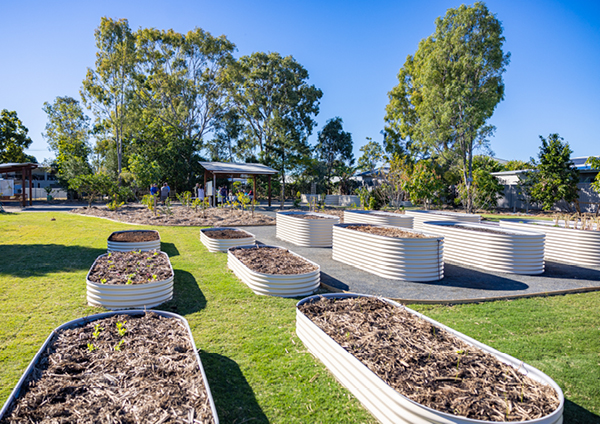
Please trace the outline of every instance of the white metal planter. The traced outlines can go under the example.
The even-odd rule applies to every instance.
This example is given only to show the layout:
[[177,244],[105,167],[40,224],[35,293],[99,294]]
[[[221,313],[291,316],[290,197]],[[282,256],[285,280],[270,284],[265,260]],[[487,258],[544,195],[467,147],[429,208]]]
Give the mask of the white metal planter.
[[[113,232],[109,238],[107,239],[108,251],[119,251],[121,252],[142,250],[141,251],[157,250],[161,250],[161,242],[160,237],[158,231],[154,230],[128,230],[124,231]],[[145,242],[125,242],[111,241],[110,239],[114,234],[121,233],[135,233],[137,232],[156,233],[159,239]]]
[[359,196],[355,195],[340,195],[339,200],[339,206],[345,207],[352,206],[360,206],[360,200]]
[[[213,228],[209,228],[200,230],[200,238],[202,243],[208,248],[209,252],[226,252],[231,247],[246,245],[250,245],[255,243],[255,236],[248,232],[237,228],[225,227],[217,227]],[[211,231],[217,231],[220,230],[231,230],[243,232],[247,235],[246,237],[233,239],[217,239],[209,237],[205,235]]]
[[[171,273],[171,277],[161,281],[155,281],[143,284],[108,284],[96,283],[89,280],[89,275],[99,258],[108,255],[105,254],[98,257],[90,269],[86,278],[87,288],[87,299],[88,305],[107,308],[112,310],[142,308],[151,308],[159,305],[173,298],[174,273],[169,259],[169,265]],[[159,252],[164,255],[168,257],[167,253]]]
[[[299,310],[298,306],[318,298],[317,295],[298,301],[296,319],[296,333],[311,353],[324,364],[340,383],[344,385],[369,411],[377,419],[384,424],[405,423],[422,424],[426,423],[445,424],[489,423],[491,422],[461,417],[441,412],[424,406],[409,399],[392,388],[355,357],[343,348]],[[515,424],[561,424],[564,406],[564,397],[560,388],[550,377],[533,367],[477,341],[421,314],[405,307],[408,312],[454,335],[463,341],[493,355],[502,362],[512,366],[520,372],[537,381],[552,387],[557,393],[560,403],[556,411],[539,419],[515,422]],[[328,298],[339,298],[360,297],[366,295],[342,294],[324,294]],[[404,306],[387,299],[380,299],[399,308]]]
[[517,220],[500,220],[500,227],[539,232],[545,234],[545,259],[551,261],[571,263],[580,266],[600,267],[600,231],[578,230],[571,228],[555,227],[553,221],[529,221],[524,223]]
[[413,217],[409,215],[380,211],[344,210],[344,223],[362,223],[378,225],[383,225],[407,228],[413,228]]
[[504,228],[487,224],[473,224],[461,222],[443,221],[431,221],[423,223],[423,230],[429,233],[444,236],[444,252],[445,260],[492,271],[528,275],[540,274],[544,272],[544,234]]
[[[268,295],[282,297],[290,297],[305,296],[314,293],[318,288],[320,284],[320,266],[317,264],[290,251],[289,252],[316,266],[317,269],[308,273],[289,275],[268,274],[256,272],[250,269],[237,258],[232,252],[232,247],[228,252],[228,266],[241,281],[250,287],[253,292],[258,295]],[[276,246],[238,246],[237,248],[284,248]]]
[[443,246],[443,237],[403,228],[403,231],[427,235],[429,238],[399,238],[376,235],[346,228],[350,225],[372,225],[370,224],[336,224],[333,229],[333,240],[332,259],[348,264],[385,278],[419,282],[436,281],[442,279],[444,275]]
[[330,206],[339,206],[340,202],[340,195],[326,195],[325,200],[325,205]]
[[[276,214],[276,237],[280,239],[302,247],[331,247],[332,243],[332,231],[333,225],[339,223],[339,217],[330,215],[310,212],[280,212]],[[305,219],[301,216],[313,216],[320,219]]]
[[405,215],[414,217],[413,224],[413,229],[423,230],[423,223],[427,221],[454,221],[476,223],[481,223],[481,216],[476,214],[471,214],[433,210],[406,210]]
[[[115,315],[120,315],[124,314],[132,316],[138,316],[146,314],[145,310],[129,310],[131,311],[113,312],[109,312],[92,315],[67,322],[53,330],[36,354],[6,401],[0,413],[0,420],[4,419],[13,402],[17,400],[25,388],[36,369],[44,353],[52,344],[56,338],[59,331],[83,326],[91,322],[111,317]],[[167,318],[173,318],[179,320],[184,326],[188,335],[188,339],[191,344],[199,368],[210,405],[215,424],[219,423],[217,412],[204,369],[195,344],[191,330],[187,321],[184,317],[173,313],[156,310],[146,311],[151,312]]]

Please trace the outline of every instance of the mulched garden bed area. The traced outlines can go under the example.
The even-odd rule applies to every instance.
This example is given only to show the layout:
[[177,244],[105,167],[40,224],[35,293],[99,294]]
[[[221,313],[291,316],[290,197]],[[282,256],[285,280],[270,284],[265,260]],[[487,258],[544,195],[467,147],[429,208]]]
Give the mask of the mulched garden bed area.
[[448,226],[450,227],[457,228],[469,231],[472,231],[488,233],[506,235],[515,235],[515,233],[510,231],[504,231],[501,229],[490,228],[474,227],[467,226],[459,224]]
[[250,211],[242,211],[229,208],[210,208],[203,212],[200,207],[196,211],[192,208],[180,206],[171,206],[172,215],[162,213],[156,216],[145,206],[136,204],[131,204],[122,207],[115,211],[111,211],[105,206],[92,206],[91,208],[83,207],[72,210],[71,213],[90,216],[106,218],[122,222],[158,226],[208,226],[221,227],[245,225],[275,225],[275,219],[256,212],[253,218]]
[[333,219],[326,217],[313,215],[303,214],[291,214],[287,216],[290,216],[296,218],[302,219],[315,220],[322,220]]
[[151,312],[139,317],[121,315],[95,321],[84,326],[59,332],[51,346],[43,355],[24,394],[15,403],[0,424],[34,423],[214,423],[209,400],[195,354],[185,327],[176,319],[162,317]]
[[559,405],[558,396],[552,388],[541,384],[525,376],[510,366],[502,363],[493,356],[467,344],[450,334],[411,314],[407,311],[374,298],[323,299],[299,306],[300,310],[347,351],[353,355],[398,392],[420,404],[442,412],[487,421],[520,421],[536,419],[552,413]]
[[364,232],[372,234],[390,237],[399,238],[431,238],[433,237],[428,237],[423,234],[404,231],[398,228],[388,227],[381,227],[364,225],[351,225],[344,228],[352,230]]
[[274,247],[255,247],[251,248],[240,248],[231,250],[234,255],[245,265],[252,270],[256,272],[268,274],[287,275],[303,274],[317,270],[318,267],[303,259],[291,253],[286,249]]
[[128,252],[111,252],[97,259],[89,274],[88,279],[93,282],[99,284],[141,284],[165,280],[173,276],[168,257],[165,253],[157,251],[130,251]]
[[215,239],[236,239],[252,237],[249,234],[243,231],[236,230],[232,230],[228,229],[229,230],[215,230],[203,231],[204,235],[210,238]]
[[154,241],[159,239],[159,234],[155,231],[134,230],[132,231],[128,231],[116,232],[111,234],[108,239],[109,241],[118,242],[145,242]]

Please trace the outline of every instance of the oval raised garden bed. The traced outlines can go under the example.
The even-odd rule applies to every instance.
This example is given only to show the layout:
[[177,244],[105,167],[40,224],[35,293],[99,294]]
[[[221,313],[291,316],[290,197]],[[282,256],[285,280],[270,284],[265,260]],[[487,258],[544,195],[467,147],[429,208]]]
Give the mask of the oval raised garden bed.
[[339,223],[339,217],[330,215],[311,212],[280,212],[276,214],[276,237],[280,239],[302,247],[331,247],[332,243],[332,231],[333,225]]
[[208,248],[209,252],[226,252],[231,247],[243,245],[250,245],[255,243],[255,235],[240,229],[229,227],[214,227],[200,230],[200,237],[203,244]]
[[161,246],[161,242],[159,232],[155,230],[127,230],[125,231],[113,232],[108,238],[107,243],[108,247],[108,251],[128,251],[139,250],[143,251],[154,250],[160,250]]
[[423,230],[433,234],[438,234],[444,236],[444,254],[446,260],[491,271],[528,275],[540,274],[544,272],[544,235],[539,233],[509,229],[487,224],[475,224],[447,221],[431,221],[423,223]]
[[153,251],[142,252],[138,251],[130,252],[110,252],[97,258],[87,275],[87,301],[90,306],[98,306],[113,310],[137,308],[150,308],[161,304],[173,298],[173,289],[174,273],[168,256],[165,252]]
[[406,210],[405,215],[413,217],[413,229],[423,230],[423,223],[427,221],[454,221],[474,223],[481,223],[481,216],[476,214],[471,214],[434,210]]
[[[485,423],[490,421],[544,424],[561,424],[565,398],[559,386],[546,374],[510,356],[500,352],[427,317],[390,300],[352,294],[325,294],[304,299],[297,303],[297,334],[311,353],[327,366],[334,376],[382,423]],[[340,314],[345,321],[338,320]]]
[[444,265],[443,260],[443,237],[436,236],[409,229],[395,227],[375,226],[368,224],[336,224],[333,229],[333,240],[332,259],[348,264],[385,278],[412,281],[436,281],[443,278]]
[[169,312],[136,310],[124,312],[110,312],[80,318],[61,325],[51,333],[33,359],[0,411],[0,422],[104,422],[100,417],[115,418],[114,422],[171,422],[218,423],[218,417],[206,376],[187,321],[181,316]]
[[500,220],[500,226],[519,230],[535,231],[545,234],[545,251],[544,255],[545,259],[551,261],[571,263],[579,266],[600,267],[600,231],[565,228],[564,225],[556,227],[552,221],[528,221],[522,222],[518,220]]
[[344,210],[344,223],[361,223],[392,226],[407,228],[413,228],[413,218],[409,215],[380,211]]
[[320,282],[320,266],[282,247],[262,245],[258,246],[240,246],[228,249],[228,266],[241,281],[248,285],[255,294],[288,297],[305,296],[313,293],[318,289]]

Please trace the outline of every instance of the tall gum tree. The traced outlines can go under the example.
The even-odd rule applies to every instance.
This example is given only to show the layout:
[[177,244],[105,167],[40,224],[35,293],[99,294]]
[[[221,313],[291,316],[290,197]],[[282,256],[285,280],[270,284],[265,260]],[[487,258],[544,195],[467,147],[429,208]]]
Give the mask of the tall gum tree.
[[24,149],[29,147],[33,142],[28,135],[28,129],[22,123],[18,117],[16,111],[10,111],[4,108],[0,113],[0,163],[8,163],[12,162],[19,163],[25,162],[29,160],[29,156],[24,153]]
[[96,46],[97,48],[95,69],[88,68],[80,93],[85,106],[92,110],[99,124],[110,131],[117,150],[117,172],[119,183],[121,178],[122,166],[123,141],[127,135],[132,118],[129,110],[131,103],[133,91],[133,72],[136,58],[135,49],[135,40],[126,19],[114,20],[110,18],[103,17],[99,26],[95,31]]
[[321,90],[307,83],[309,73],[291,56],[283,57],[277,53],[258,53],[242,57],[227,71],[227,80],[230,93],[230,101],[244,123],[245,133],[241,145],[245,145],[249,154],[258,149],[260,160],[265,164],[271,166],[280,171],[282,182],[282,207],[284,199],[286,171],[298,165],[303,159],[311,154],[307,141],[316,123],[313,118],[319,113],[319,100],[322,96]]
[[466,211],[471,214],[473,207],[473,194],[471,188],[473,177],[473,151],[477,146],[485,144],[489,136],[493,133],[494,127],[486,123],[505,94],[502,76],[509,61],[510,54],[502,51],[505,39],[502,34],[502,25],[483,3],[478,2],[471,6],[463,5],[456,9],[449,9],[444,17],[436,19],[436,29],[433,35],[421,41],[415,55],[408,57],[398,76],[399,83],[389,94],[390,102],[386,109],[386,132],[393,134],[395,139],[408,140],[425,148],[434,148],[440,155],[451,149],[459,158],[462,171],[462,178],[466,188]]
[[336,164],[347,163],[347,166],[351,166],[355,163],[352,151],[353,145],[351,133],[343,131],[343,122],[340,117],[336,117],[329,120],[323,128],[318,134],[318,142],[315,148],[317,156],[326,163],[327,169],[327,180],[329,184],[333,173],[332,172]]

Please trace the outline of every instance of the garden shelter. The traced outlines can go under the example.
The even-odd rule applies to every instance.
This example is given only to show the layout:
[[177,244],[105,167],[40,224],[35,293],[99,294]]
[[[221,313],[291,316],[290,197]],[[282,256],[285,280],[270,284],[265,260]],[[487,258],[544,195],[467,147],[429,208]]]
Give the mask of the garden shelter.
[[253,178],[253,192],[256,199],[256,175],[268,175],[268,205],[270,208],[272,199],[271,182],[271,176],[278,173],[278,171],[265,165],[254,163],[234,163],[212,162],[199,162],[205,170],[204,175],[204,188],[208,180],[212,179],[213,183],[212,198],[212,204],[216,205],[216,176],[236,178]]
[[25,188],[25,181],[28,180],[29,184],[29,194],[28,199],[30,207],[32,204],[32,170],[38,168],[38,164],[30,163],[6,163],[4,164],[0,164],[0,174],[17,173],[21,173],[21,195],[16,195],[4,196],[0,197],[4,200],[12,200],[12,197],[21,197],[21,203],[22,207],[27,207],[27,192]]

